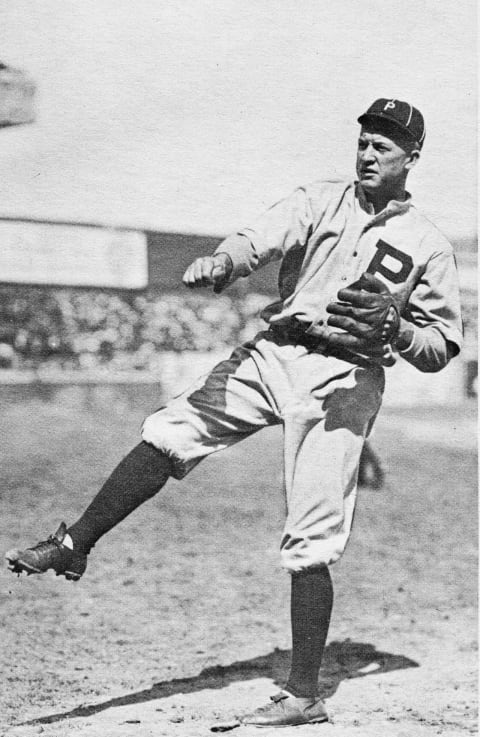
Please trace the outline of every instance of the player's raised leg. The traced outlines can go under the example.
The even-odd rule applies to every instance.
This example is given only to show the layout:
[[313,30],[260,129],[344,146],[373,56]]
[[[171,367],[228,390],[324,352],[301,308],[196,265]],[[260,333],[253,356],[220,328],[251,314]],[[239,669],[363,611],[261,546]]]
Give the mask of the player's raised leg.
[[77,522],[67,529],[63,522],[54,535],[30,548],[23,550],[14,549],[7,552],[6,557],[10,570],[16,573],[39,574],[51,569],[58,575],[63,575],[69,580],[79,580],[85,571],[87,564],[87,555],[100,537],[114,527],[140,505],[159,491],[169,478],[171,471],[171,463],[168,456],[143,441],[138,445],[121,461]]
[[118,465],[80,518],[68,528],[62,523],[56,534],[30,548],[9,550],[6,555],[9,567],[14,573],[43,573],[50,569],[70,580],[78,580],[86,569],[87,555],[98,540],[162,488],[170,476],[180,480],[206,456],[215,451],[223,449],[265,426],[280,421],[270,403],[252,355],[253,343],[249,349],[242,347],[236,350],[229,359],[218,364],[207,377],[202,377],[196,384],[145,421],[142,434],[143,440]]

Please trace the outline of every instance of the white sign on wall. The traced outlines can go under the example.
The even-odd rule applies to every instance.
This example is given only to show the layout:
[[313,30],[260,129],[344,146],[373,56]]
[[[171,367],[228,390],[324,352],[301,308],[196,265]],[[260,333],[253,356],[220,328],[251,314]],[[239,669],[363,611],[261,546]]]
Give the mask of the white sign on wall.
[[0,283],[15,283],[45,285],[137,289],[146,288],[148,281],[148,263],[146,235],[140,231],[92,226],[9,220],[0,220]]

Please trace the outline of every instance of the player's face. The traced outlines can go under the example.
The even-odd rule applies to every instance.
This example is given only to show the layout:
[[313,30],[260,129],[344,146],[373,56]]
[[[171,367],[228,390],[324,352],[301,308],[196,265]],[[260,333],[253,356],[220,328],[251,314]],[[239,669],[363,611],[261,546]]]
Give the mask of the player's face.
[[362,186],[366,193],[376,194],[381,191],[393,193],[404,185],[408,172],[416,162],[418,155],[417,151],[407,151],[396,142],[382,133],[362,127],[358,143],[357,156],[357,175]]

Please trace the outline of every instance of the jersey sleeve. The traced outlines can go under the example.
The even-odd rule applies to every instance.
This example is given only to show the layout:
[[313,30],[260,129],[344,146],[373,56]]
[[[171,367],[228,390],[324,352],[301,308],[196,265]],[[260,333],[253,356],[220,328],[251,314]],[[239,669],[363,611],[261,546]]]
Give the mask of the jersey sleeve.
[[413,325],[413,337],[409,346],[399,354],[422,372],[433,372],[441,370],[451,358],[458,354],[463,344],[463,329],[462,325],[458,276],[453,252],[447,251],[434,254],[427,263],[424,273],[410,296],[404,317]]
[[217,248],[215,253],[226,253],[230,256],[233,266],[229,281],[246,276],[261,267],[273,261],[280,260],[291,248],[304,246],[312,230],[313,219],[312,204],[305,187],[299,187],[289,196],[279,201],[271,207],[249,226],[228,237]]

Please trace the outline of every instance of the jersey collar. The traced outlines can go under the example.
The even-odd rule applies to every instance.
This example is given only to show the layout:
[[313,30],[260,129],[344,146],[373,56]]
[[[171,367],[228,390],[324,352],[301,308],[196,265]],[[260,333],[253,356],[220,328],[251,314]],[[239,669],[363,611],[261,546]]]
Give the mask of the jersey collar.
[[380,212],[375,214],[372,204],[367,199],[362,187],[359,182],[355,182],[355,193],[361,208],[367,213],[372,216],[368,226],[371,226],[388,219],[396,215],[402,214],[408,211],[412,205],[412,198],[409,192],[406,192],[406,197],[404,201],[393,200],[389,201],[385,208]]

